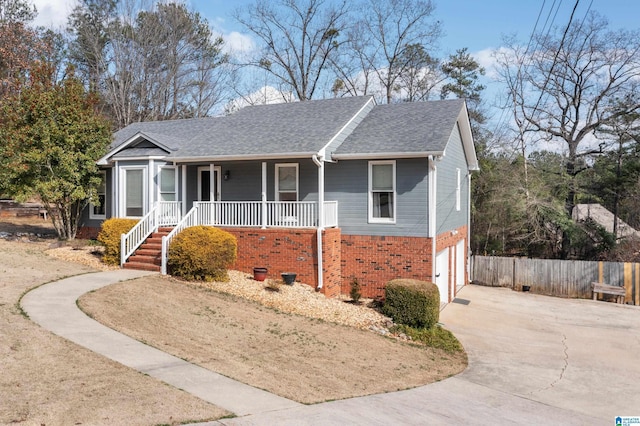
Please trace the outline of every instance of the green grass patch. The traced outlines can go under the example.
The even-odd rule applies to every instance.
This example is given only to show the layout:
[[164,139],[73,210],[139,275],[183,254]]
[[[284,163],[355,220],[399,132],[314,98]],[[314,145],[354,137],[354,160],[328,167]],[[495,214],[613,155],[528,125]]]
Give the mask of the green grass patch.
[[449,353],[461,353],[465,351],[461,344],[451,332],[437,325],[430,328],[416,328],[405,325],[396,325],[390,330],[394,333],[403,333],[411,338],[413,341],[418,342],[430,347],[441,349]]

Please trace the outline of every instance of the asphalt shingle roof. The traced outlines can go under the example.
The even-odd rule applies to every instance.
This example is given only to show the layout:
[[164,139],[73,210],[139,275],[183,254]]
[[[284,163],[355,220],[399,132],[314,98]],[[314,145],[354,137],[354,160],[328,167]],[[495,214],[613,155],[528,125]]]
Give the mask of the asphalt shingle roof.
[[318,151],[328,143],[366,103],[371,101],[371,97],[368,96],[254,106],[249,106],[229,116],[212,121],[206,132],[199,133],[169,158],[183,158],[229,156],[254,156],[278,154],[310,154]]
[[444,150],[455,125],[460,112],[464,105],[464,99],[447,100],[395,104],[377,105],[373,109],[336,151],[335,155],[346,154],[413,153],[440,152]]
[[[175,160],[186,159],[242,156],[251,157],[286,155],[305,155],[317,152],[327,144],[367,103],[372,101],[370,96],[365,96],[245,107],[232,115],[222,117],[134,123],[114,134],[113,150],[136,135],[164,145],[170,152],[166,158]],[[382,154],[440,152],[444,150],[464,104],[464,100],[443,100],[425,102],[382,105],[375,106],[336,151],[335,155]],[[117,156],[143,155],[143,151],[133,152],[135,144]],[[158,153],[149,151],[150,156]]]

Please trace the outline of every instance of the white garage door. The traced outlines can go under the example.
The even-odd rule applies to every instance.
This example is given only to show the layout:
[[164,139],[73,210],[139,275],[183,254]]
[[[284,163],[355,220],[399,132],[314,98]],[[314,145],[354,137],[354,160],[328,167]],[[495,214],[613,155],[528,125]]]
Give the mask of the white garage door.
[[456,288],[456,294],[465,284],[465,240],[462,240],[457,243],[456,248],[456,276],[455,280]]
[[449,250],[448,248],[436,254],[436,278],[435,282],[439,290],[440,294],[440,303],[449,303],[448,294],[449,272]]

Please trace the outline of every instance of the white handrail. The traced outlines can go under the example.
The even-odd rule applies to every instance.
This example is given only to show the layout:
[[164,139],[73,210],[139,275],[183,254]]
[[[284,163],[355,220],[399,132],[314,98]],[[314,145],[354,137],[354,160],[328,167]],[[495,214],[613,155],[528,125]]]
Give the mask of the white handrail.
[[172,225],[180,221],[181,217],[181,202],[163,202],[154,203],[153,208],[126,234],[121,234],[121,253],[120,266],[122,267],[126,261],[135,251],[153,232],[157,231],[158,227]]
[[202,224],[199,213],[201,202],[194,202],[192,209],[185,215],[168,235],[162,237],[161,260],[161,274],[166,276],[167,272],[168,252],[169,245],[172,239],[180,232],[186,228]]

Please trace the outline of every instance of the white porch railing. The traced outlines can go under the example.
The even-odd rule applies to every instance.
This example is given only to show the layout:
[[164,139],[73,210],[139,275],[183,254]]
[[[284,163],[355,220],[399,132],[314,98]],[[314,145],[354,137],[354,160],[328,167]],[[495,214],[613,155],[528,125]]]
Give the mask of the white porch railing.
[[[268,201],[264,203],[266,210],[263,224],[263,203],[259,201],[216,201],[212,202],[201,202],[198,216],[200,224],[205,225],[236,227],[273,227],[306,228],[318,226],[318,205],[315,201],[300,202]],[[337,226],[337,201],[325,202],[325,226],[330,227]]]
[[121,256],[120,263],[122,267],[126,261],[141,244],[154,232],[161,226],[169,226],[177,224],[181,221],[181,202],[164,202],[156,202],[153,208],[126,234],[121,234]]
[[[174,228],[171,233],[163,237],[162,241],[161,274],[167,274],[168,249],[173,237],[186,228],[201,225],[227,227],[257,227],[268,228],[275,227],[298,228],[313,228],[318,226],[318,203],[311,201],[307,202],[255,201],[215,201],[211,202],[195,202],[193,207]],[[334,227],[338,225],[338,201],[325,201],[324,206],[324,227]]]

